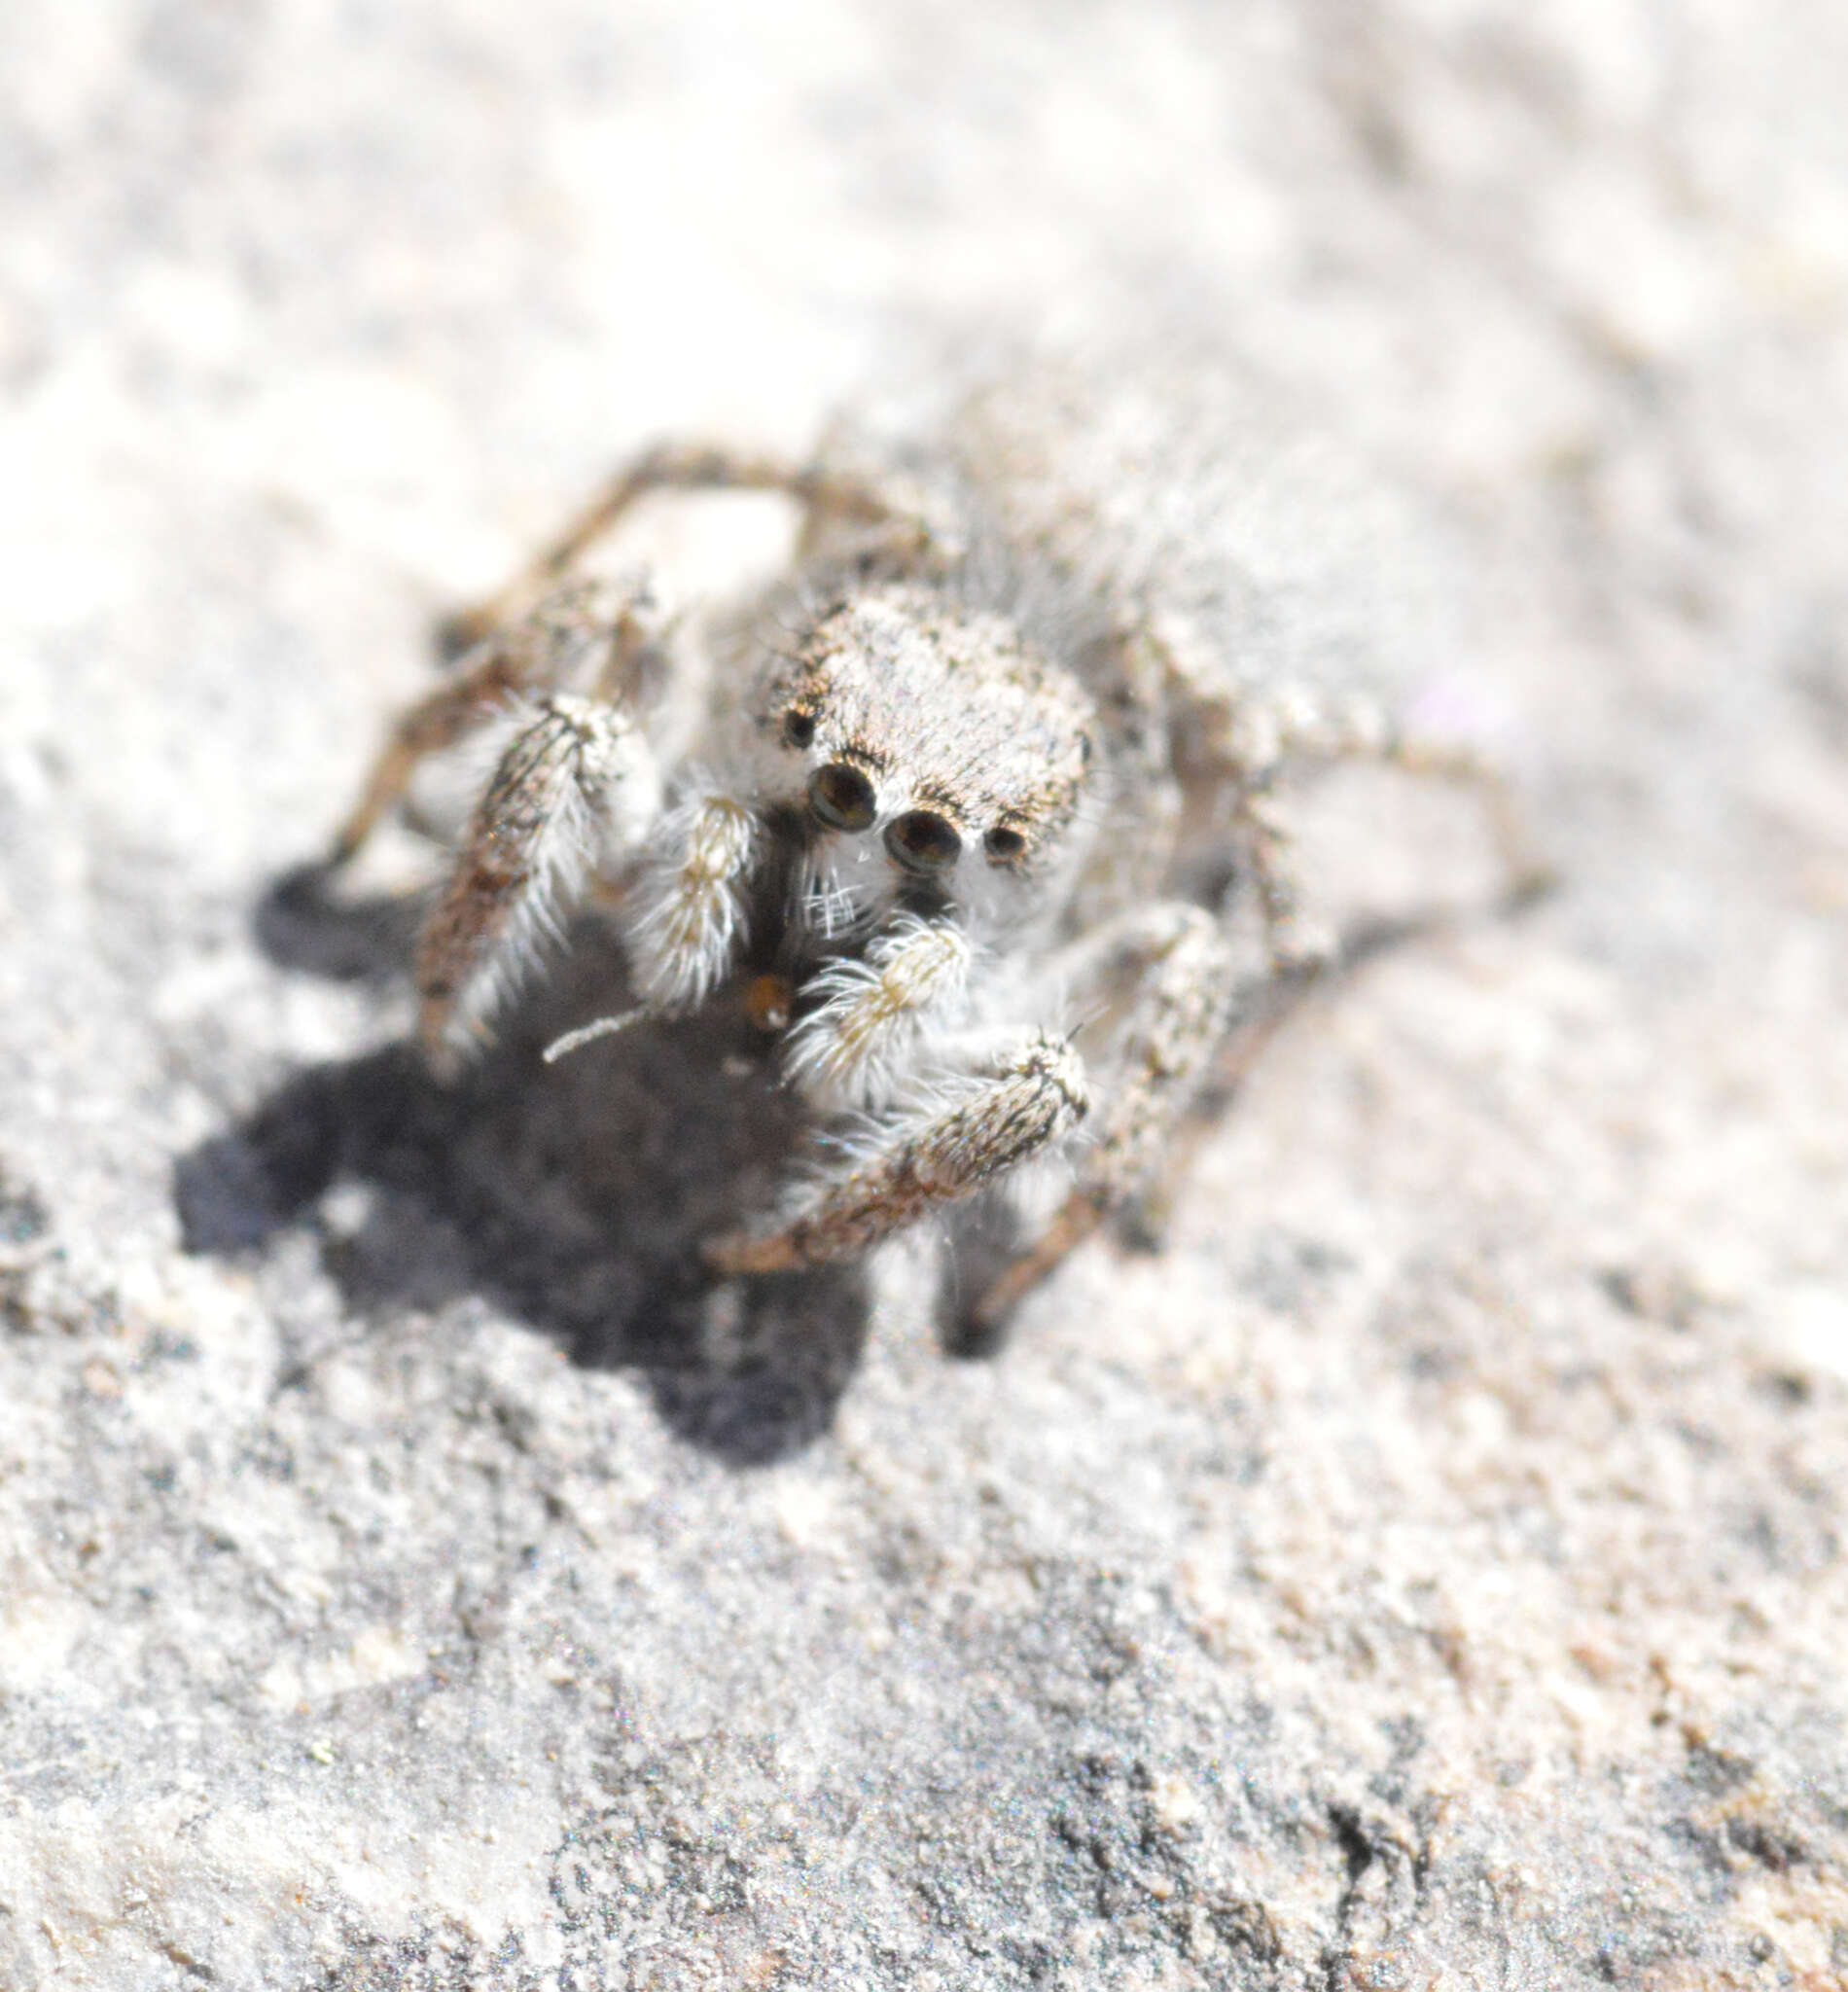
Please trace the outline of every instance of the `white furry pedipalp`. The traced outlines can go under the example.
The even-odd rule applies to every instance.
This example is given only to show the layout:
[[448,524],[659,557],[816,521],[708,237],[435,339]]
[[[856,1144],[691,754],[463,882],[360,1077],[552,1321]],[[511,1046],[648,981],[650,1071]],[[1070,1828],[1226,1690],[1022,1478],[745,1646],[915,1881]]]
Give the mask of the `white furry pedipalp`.
[[681,801],[661,823],[628,931],[636,986],[652,1010],[670,1011],[697,1008],[724,977],[745,933],[747,889],[761,836],[761,825],[749,804],[704,784]]
[[906,913],[870,946],[862,959],[836,959],[815,977],[808,987],[825,1000],[792,1033],[785,1068],[788,1078],[816,1105],[830,1112],[885,1103],[916,1067],[919,1043],[933,1026],[954,1024],[964,1007],[975,950],[965,931],[945,920],[929,921]]

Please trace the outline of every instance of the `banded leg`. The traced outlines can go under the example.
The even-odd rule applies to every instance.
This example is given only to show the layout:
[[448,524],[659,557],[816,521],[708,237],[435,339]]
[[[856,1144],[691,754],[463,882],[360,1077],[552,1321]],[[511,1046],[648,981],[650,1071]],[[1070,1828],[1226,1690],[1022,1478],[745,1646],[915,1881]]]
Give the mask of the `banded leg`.
[[661,638],[646,590],[586,581],[553,591],[517,622],[496,630],[465,670],[419,700],[401,716],[374,764],[357,803],[337,836],[330,861],[338,867],[354,857],[387,812],[401,801],[416,769],[426,757],[457,744],[522,696],[587,682],[595,697],[631,699],[660,659]]
[[1290,836],[1277,807],[1275,785],[1282,774],[1295,768],[1370,763],[1474,791],[1484,808],[1499,858],[1508,878],[1507,903],[1522,907],[1550,888],[1555,874],[1534,850],[1505,772],[1472,748],[1406,734],[1377,707],[1353,704],[1330,712],[1295,715],[1266,732],[1267,762],[1233,774],[1239,786],[1233,814],[1259,896],[1271,966],[1278,976],[1298,980],[1335,963],[1341,950],[1336,935],[1303,923],[1298,887],[1289,860]]
[[1164,681],[1174,705],[1184,759],[1226,781],[1234,793],[1232,816],[1258,892],[1272,964],[1279,974],[1298,979],[1337,952],[1333,937],[1302,930],[1298,891],[1289,859],[1289,836],[1275,808],[1275,793],[1282,780],[1297,770],[1368,762],[1475,791],[1481,802],[1509,884],[1507,901],[1517,907],[1550,889],[1555,873],[1536,851],[1505,771],[1469,745],[1427,738],[1406,730],[1380,703],[1362,697],[1324,701],[1303,690],[1265,698],[1228,694],[1182,629],[1143,623],[1120,638],[1121,652],[1147,673],[1151,664]]
[[458,655],[482,640],[551,584],[570,573],[594,544],[612,531],[639,499],[655,491],[766,491],[791,497],[810,515],[878,525],[893,516],[893,509],[868,480],[814,465],[798,466],[776,457],[686,444],[663,444],[644,452],[617,475],[544,551],[491,596],[446,620],[440,632],[444,650]]
[[560,922],[608,841],[631,846],[640,840],[659,808],[659,787],[651,752],[627,712],[599,700],[555,692],[544,697],[510,743],[471,817],[445,887],[426,921],[417,946],[415,970],[420,996],[419,1033],[431,1062],[443,1070],[473,1043],[532,958],[535,942],[558,934]]
[[1096,1139],[1081,1156],[1077,1183],[1042,1233],[994,1278],[970,1310],[965,1327],[977,1341],[991,1336],[1013,1308],[1112,1213],[1145,1190],[1248,993],[1236,987],[1230,949],[1215,919],[1198,907],[1169,902],[1127,919],[1096,966],[1117,977],[1131,970],[1137,978],[1122,1041],[1115,1093],[1104,1109]]
[[1520,901],[1547,888],[1552,872],[1536,854],[1505,771],[1477,750],[1464,743],[1433,739],[1405,729],[1385,708],[1367,700],[1348,700],[1324,708],[1302,703],[1273,718],[1274,766],[1279,761],[1306,766],[1372,762],[1417,778],[1439,781],[1475,792],[1481,803],[1513,897]]
[[1273,976],[1287,980],[1316,976],[1338,951],[1338,940],[1328,926],[1303,920],[1299,888],[1291,859],[1292,836],[1271,791],[1264,787],[1240,790],[1233,807],[1233,826],[1243,844],[1245,864],[1257,894],[1267,960]]
[[1336,758],[1376,758],[1412,775],[1449,783],[1475,791],[1484,808],[1500,860],[1509,880],[1507,900],[1511,907],[1522,907],[1551,891],[1557,883],[1557,872],[1538,851],[1506,771],[1472,748],[1406,735],[1393,728],[1383,743],[1369,747],[1364,743]]
[[953,1105],[902,1118],[882,1128],[875,1145],[858,1155],[774,1229],[732,1233],[706,1245],[705,1258],[715,1271],[726,1276],[783,1271],[856,1257],[926,1216],[959,1201],[1048,1147],[1082,1120],[1089,1105],[1082,1061],[1067,1040],[1036,1032],[969,1095]]

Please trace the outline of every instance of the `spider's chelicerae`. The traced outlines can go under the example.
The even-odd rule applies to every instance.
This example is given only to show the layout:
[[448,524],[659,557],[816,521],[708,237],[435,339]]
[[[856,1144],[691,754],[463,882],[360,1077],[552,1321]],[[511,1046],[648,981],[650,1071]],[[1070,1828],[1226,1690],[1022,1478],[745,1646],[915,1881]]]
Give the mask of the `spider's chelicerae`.
[[[1147,1196],[1187,1145],[1182,1134],[1230,1034],[1326,954],[1300,918],[1274,796],[1293,771],[1364,757],[1483,786],[1510,863],[1523,872],[1500,783],[1467,750],[1416,742],[1364,691],[1397,607],[1355,590],[1321,547],[1368,512],[1251,383],[1196,385],[1187,408],[1134,391],[1101,398],[1048,368],[967,398],[922,445],[839,445],[801,464],[720,448],[658,446],[634,461],[525,573],[451,626],[466,655],[456,675],[403,716],[336,851],[351,858],[427,755],[511,714],[510,740],[470,819],[417,951],[422,1040],[440,1065],[474,1043],[563,909],[593,894],[614,907],[640,1007],[603,1024],[741,1003],[830,1137],[776,1209],[754,1214],[702,1248],[714,1277],[774,1272],[845,1258],[977,1194],[1007,1197],[1039,1161],[1061,1157],[1063,1195],[1019,1234],[1012,1259],[970,1300],[974,1326],[990,1329],[1106,1215]],[[581,560],[647,493],[775,491],[800,509],[795,571],[690,664],[655,617],[646,587],[583,578]],[[693,674],[698,720],[691,752],[662,766],[660,718]]]

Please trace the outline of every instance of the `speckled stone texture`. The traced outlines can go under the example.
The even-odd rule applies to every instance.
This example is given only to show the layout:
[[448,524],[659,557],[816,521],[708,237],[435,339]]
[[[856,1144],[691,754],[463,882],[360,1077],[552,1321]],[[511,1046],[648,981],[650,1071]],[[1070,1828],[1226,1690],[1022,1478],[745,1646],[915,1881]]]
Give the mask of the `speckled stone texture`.
[[[987,5],[806,0],[768,10],[645,0],[8,0],[0,36],[0,1985],[128,1988],[1357,1988],[1836,1986],[1848,1981],[1848,17],[1834,0]],[[1086,1248],[986,1361],[949,1360],[933,1325],[928,1243],[704,1317],[673,1286],[680,1238],[774,1134],[779,1099],[691,1025],[538,1075],[537,1043],[613,972],[588,949],[458,1091],[434,1087],[405,1051],[404,907],[382,888],[330,905],[304,879],[390,711],[426,682],[432,619],[499,576],[625,447],[669,431],[800,447],[835,406],[955,327],[1036,333],[1050,321],[1233,339],[1448,522],[1480,634],[1432,681],[1514,765],[1564,887],[1519,920],[1473,919],[1381,956],[1296,1015],[1202,1155],[1162,1257]],[[1471,825],[1394,785],[1332,793],[1304,832],[1319,875],[1415,905],[1429,876],[1476,879]],[[692,591],[775,559],[785,524],[760,500],[652,512],[636,541]]]

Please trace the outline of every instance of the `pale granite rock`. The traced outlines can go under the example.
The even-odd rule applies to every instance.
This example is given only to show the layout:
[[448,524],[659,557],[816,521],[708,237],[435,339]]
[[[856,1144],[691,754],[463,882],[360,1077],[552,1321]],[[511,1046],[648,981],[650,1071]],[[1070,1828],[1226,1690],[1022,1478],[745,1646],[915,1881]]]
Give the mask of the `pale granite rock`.
[[[1839,7],[1184,6],[706,5],[14,0],[0,19],[0,1984],[93,1987],[1829,1987],[1848,1980],[1848,32]],[[586,954],[458,1093],[432,1086],[403,1050],[402,906],[325,906],[304,877],[390,709],[425,681],[430,619],[502,572],[623,448],[667,429],[802,445],[837,400],[958,327],[1035,329],[1221,329],[1449,520],[1480,654],[1432,660],[1431,714],[1500,741],[1566,881],[1547,904],[1397,949],[1298,1015],[1205,1152],[1161,1258],[1088,1249],[986,1362],[947,1360],[929,1319],[929,1250],[771,1291],[730,1323],[674,1293],[679,1244],[777,1141],[780,1102],[693,1025],[539,1074],[534,1048],[608,968]],[[1307,834],[1322,874],[1401,905],[1480,883],[1469,823],[1389,786],[1332,795]],[[746,502],[645,520],[645,547],[691,587],[776,558],[782,522]]]

